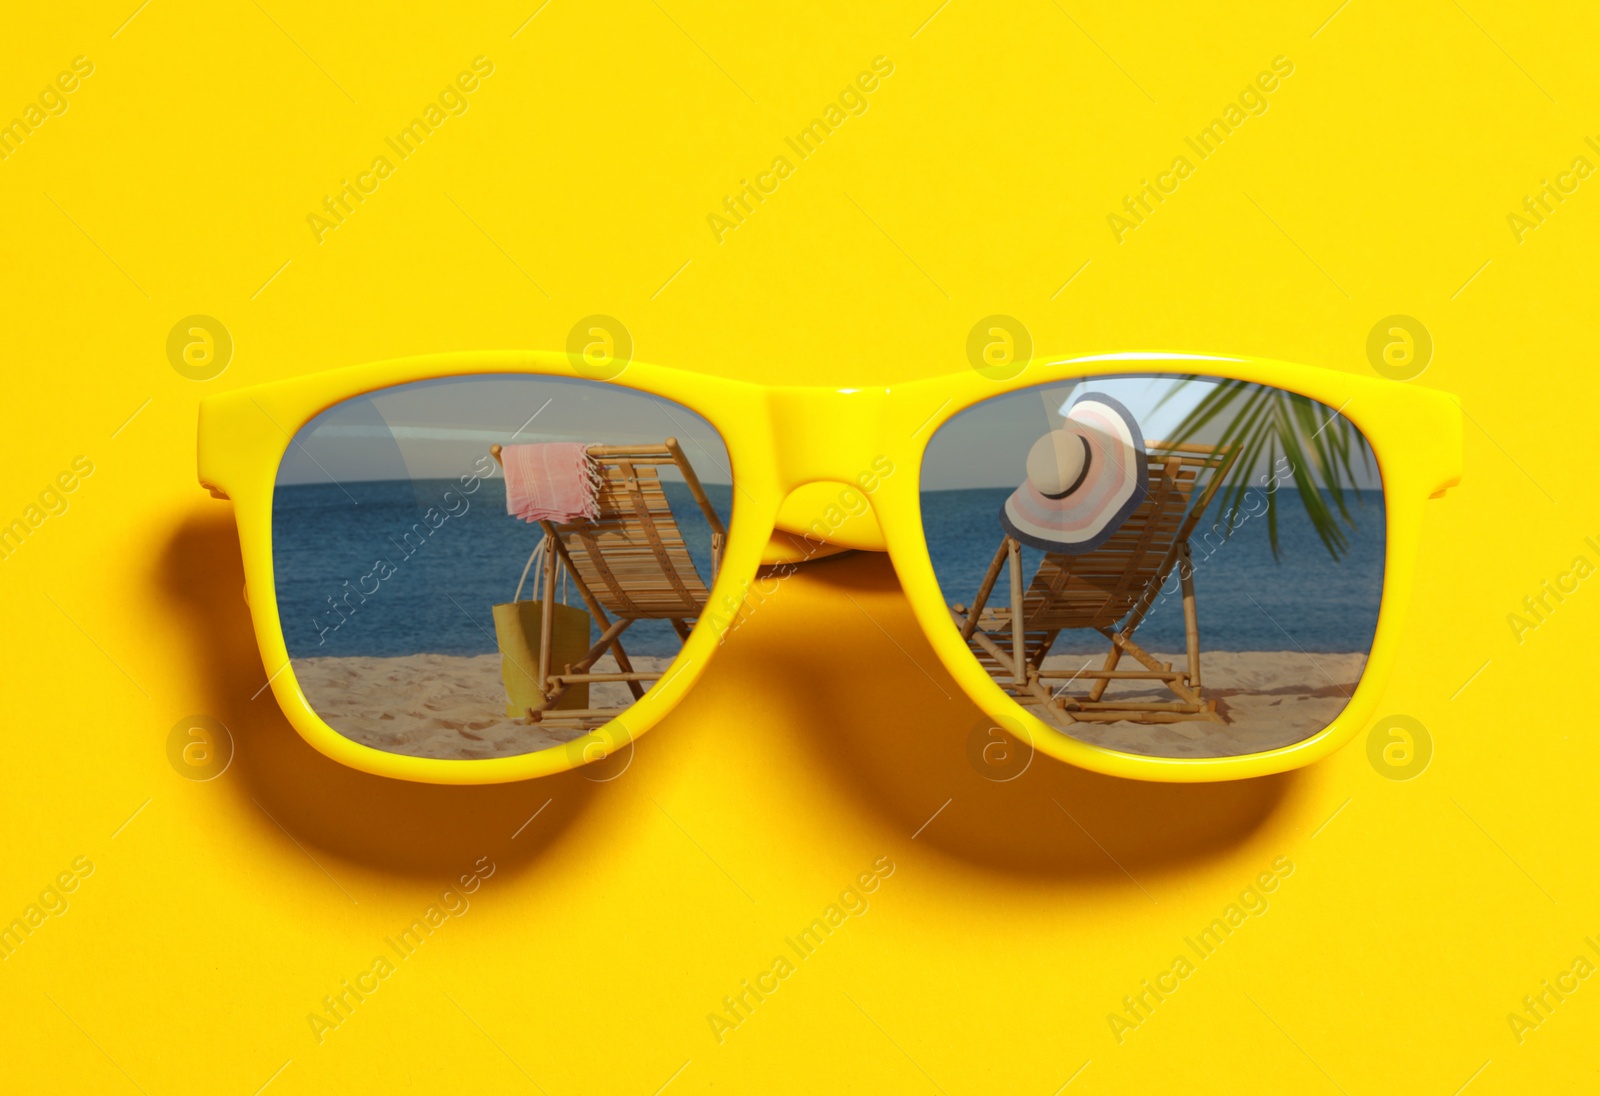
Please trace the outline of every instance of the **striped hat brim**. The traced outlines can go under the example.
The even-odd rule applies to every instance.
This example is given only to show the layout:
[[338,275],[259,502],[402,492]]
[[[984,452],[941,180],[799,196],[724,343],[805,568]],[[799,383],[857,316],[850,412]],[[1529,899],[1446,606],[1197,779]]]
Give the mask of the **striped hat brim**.
[[1049,552],[1084,554],[1103,546],[1148,494],[1148,466],[1145,444],[1138,422],[1125,406],[1110,396],[1093,393],[1081,397],[1066,411],[1064,428],[1078,434],[1084,440],[1086,463],[1082,474],[1068,491],[1054,497],[1045,494],[1028,479],[1002,505],[1000,521],[1005,530],[1022,543]]

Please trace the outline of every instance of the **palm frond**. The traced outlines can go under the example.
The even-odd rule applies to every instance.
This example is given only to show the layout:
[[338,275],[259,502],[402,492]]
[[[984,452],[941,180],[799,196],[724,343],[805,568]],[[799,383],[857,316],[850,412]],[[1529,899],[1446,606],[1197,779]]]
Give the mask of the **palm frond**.
[[[1279,455],[1291,466],[1289,473],[1313,529],[1332,558],[1339,560],[1350,548],[1349,530],[1357,526],[1348,504],[1350,495],[1358,507],[1362,504],[1356,461],[1358,453],[1361,469],[1369,475],[1374,467],[1372,453],[1363,435],[1343,415],[1305,396],[1240,380],[1186,376],[1156,403],[1158,408],[1188,383],[1202,381],[1211,385],[1167,441],[1175,443],[1190,441],[1215,423],[1220,426],[1215,445],[1236,448],[1239,452],[1218,492],[1227,536],[1237,525],[1238,508],[1252,486],[1265,490],[1266,522],[1274,559],[1281,558],[1277,504]],[[1268,473],[1254,484],[1251,477],[1265,448]]]

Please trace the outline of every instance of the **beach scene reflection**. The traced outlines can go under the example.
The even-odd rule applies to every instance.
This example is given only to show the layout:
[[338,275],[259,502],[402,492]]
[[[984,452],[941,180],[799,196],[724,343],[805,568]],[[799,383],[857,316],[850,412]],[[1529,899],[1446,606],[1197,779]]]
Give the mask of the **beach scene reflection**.
[[1168,375],[1136,375],[1067,381],[1019,391],[972,407],[946,423],[931,440],[922,469],[922,512],[929,551],[949,610],[973,654],[1010,696],[1063,734],[1120,751],[1163,757],[1237,756],[1288,746],[1322,730],[1341,713],[1361,677],[1374,635],[1382,592],[1386,520],[1381,482],[1367,442],[1350,421],[1314,400],[1248,382]]
[[279,469],[273,505],[273,553],[279,612],[295,678],[317,715],[341,734],[376,749],[422,757],[469,759],[514,756],[561,745],[623,713],[666,674],[699,615],[719,567],[732,503],[728,461],[719,436],[705,421],[677,404],[612,385],[561,377],[456,377],[386,389],[337,404],[299,430]]

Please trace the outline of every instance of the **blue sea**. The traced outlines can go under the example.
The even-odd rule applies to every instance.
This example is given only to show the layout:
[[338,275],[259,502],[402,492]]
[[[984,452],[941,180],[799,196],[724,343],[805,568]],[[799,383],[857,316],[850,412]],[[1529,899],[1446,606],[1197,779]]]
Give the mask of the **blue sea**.
[[[456,480],[401,480],[278,486],[274,492],[273,543],[278,604],[289,653],[294,658],[333,656],[398,656],[422,653],[472,655],[496,652],[491,606],[512,600],[523,568],[542,535],[540,528],[506,514],[503,479],[482,479],[473,494],[463,495]],[[710,531],[685,484],[662,483],[702,580],[710,580]],[[682,646],[668,621],[640,621],[623,636],[628,652],[644,655],[672,655]],[[704,489],[726,524],[731,504],[731,487],[707,484]],[[576,589],[568,584],[567,602],[583,607]],[[373,565],[381,559],[393,567],[387,578]],[[532,598],[534,575],[530,575],[521,597]]]
[[[1349,542],[1347,552],[1335,563],[1315,532],[1295,489],[1277,489],[1278,559],[1273,559],[1266,517],[1243,513],[1230,538],[1224,538],[1215,504],[1191,537],[1201,650],[1301,650],[1320,653],[1368,651],[1374,634],[1382,588],[1385,540],[1385,515],[1382,490],[1346,492],[1346,505],[1356,525],[1342,525]],[[932,560],[947,602],[970,605],[1002,537],[997,516],[1011,488],[977,488],[923,493],[923,520]],[[1185,649],[1179,577],[1175,568],[1136,635],[1148,650],[1171,653]],[[1062,632],[1052,649],[1055,653],[1104,650],[1106,641],[1095,632]],[[999,607],[1010,604],[1004,571],[988,604]],[[1044,553],[1024,547],[1024,575],[1031,577]],[[987,530],[981,539],[970,534],[972,529]]]
[[[273,538],[278,604],[291,657],[494,653],[493,604],[510,601],[540,530],[505,514],[503,479],[489,479],[465,496],[455,480],[411,480],[277,486],[274,497]],[[1373,635],[1383,579],[1384,517],[1381,491],[1362,492],[1348,553],[1338,564],[1329,558],[1292,489],[1279,489],[1277,514],[1282,559],[1273,561],[1265,517],[1248,517],[1228,541],[1195,539],[1197,601],[1203,648],[1222,650],[1366,651]],[[996,517],[1009,488],[978,488],[924,493],[924,521],[935,569],[949,602],[969,603],[1002,536]],[[702,579],[710,578],[710,533],[684,484],[666,483],[664,487]],[[1184,638],[1176,575],[1138,633],[1146,648],[1179,651]],[[642,655],[671,655],[680,645],[668,622],[643,621],[624,635],[628,651]],[[1087,633],[1059,637],[1056,651],[1102,650],[1104,640]],[[731,506],[730,486],[705,485],[714,506],[727,523]],[[1040,553],[1024,552],[1026,572],[1031,575]],[[1007,603],[1002,581],[991,604]],[[575,590],[568,589],[568,602],[581,605]]]

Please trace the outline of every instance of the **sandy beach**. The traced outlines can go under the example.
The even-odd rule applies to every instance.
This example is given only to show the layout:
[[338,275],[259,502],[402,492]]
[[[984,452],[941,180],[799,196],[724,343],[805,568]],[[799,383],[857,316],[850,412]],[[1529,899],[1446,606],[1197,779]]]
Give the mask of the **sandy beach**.
[[[1323,729],[1341,712],[1360,677],[1366,661],[1365,653],[1308,654],[1300,652],[1221,652],[1201,652],[1202,696],[1214,701],[1225,722],[1191,721],[1164,724],[1064,722],[1046,719],[1076,739],[1113,749],[1160,757],[1218,757],[1259,752],[1293,744]],[[1176,699],[1162,684],[1136,681],[1114,683],[1102,699],[1122,701],[1168,701]],[[1078,670],[1091,658],[1086,655],[1059,655],[1045,658],[1045,669]],[[1186,655],[1155,653],[1156,659],[1181,667]],[[1091,668],[1102,666],[1102,656],[1093,656]],[[1123,668],[1132,668],[1131,660],[1124,660]]]
[[[585,733],[577,723],[525,725],[505,715],[506,700],[499,654],[468,656],[422,654],[402,657],[313,658],[293,660],[292,668],[310,703],[328,724],[350,739],[387,752],[430,758],[479,759],[521,755],[562,744]],[[590,685],[590,707],[623,707],[633,701],[625,684],[603,683]],[[633,656],[635,670],[663,670],[671,659]],[[595,664],[594,673],[616,672],[615,660],[608,655]]]
[[[351,739],[388,752],[433,758],[474,759],[520,755],[563,744],[584,732],[578,725],[523,724],[506,716],[499,655],[459,656],[425,654],[393,658],[355,657],[294,660],[293,670],[312,705],[332,727]],[[1306,654],[1298,652],[1206,652],[1201,656],[1204,697],[1215,700],[1225,722],[1196,721],[1162,724],[1076,722],[1055,724],[1075,738],[1110,748],[1153,756],[1210,757],[1258,752],[1297,742],[1327,725],[1342,709],[1365,664],[1364,654]],[[1124,681],[1107,690],[1106,700],[1171,700],[1163,686]],[[624,684],[592,684],[590,707],[624,707],[632,700]],[[1091,656],[1058,654],[1045,660],[1047,669],[1079,670]],[[670,659],[634,657],[636,669],[664,669]],[[616,671],[609,655],[595,666],[596,673]],[[1158,653],[1157,658],[1179,664],[1182,656]]]

